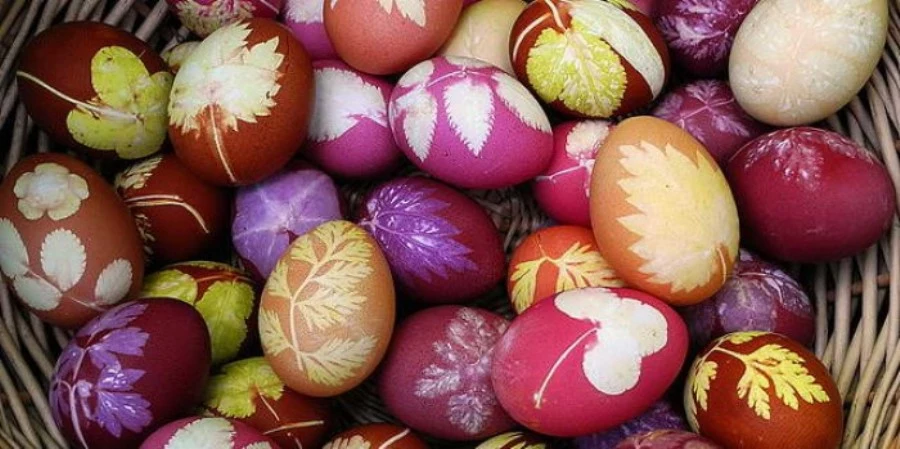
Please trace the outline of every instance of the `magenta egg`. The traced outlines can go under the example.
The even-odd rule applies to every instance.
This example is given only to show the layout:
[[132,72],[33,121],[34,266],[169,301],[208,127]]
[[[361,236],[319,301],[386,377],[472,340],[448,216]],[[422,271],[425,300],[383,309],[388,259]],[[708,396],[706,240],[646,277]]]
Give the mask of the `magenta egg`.
[[611,430],[581,437],[575,438],[575,444],[578,449],[613,449],[623,440],[632,436],[652,431],[669,429],[676,430],[688,430],[688,425],[682,412],[668,400],[660,400],[641,415]]
[[140,449],[197,449],[204,448],[227,449],[280,449],[274,441],[248,425],[238,421],[219,417],[189,417],[172,422],[156,431],[145,441],[141,444]]
[[273,19],[277,17],[281,10],[284,0],[167,0],[172,10],[177,16],[185,27],[201,37],[205,37],[225,25],[255,17]]
[[685,431],[673,430],[659,430],[629,437],[616,446],[615,449],[724,449],[712,441],[697,434]]
[[312,60],[337,59],[338,56],[327,34],[324,24],[324,10],[325,0],[284,0],[284,5],[282,17],[282,22],[291,30],[293,34],[305,47]]

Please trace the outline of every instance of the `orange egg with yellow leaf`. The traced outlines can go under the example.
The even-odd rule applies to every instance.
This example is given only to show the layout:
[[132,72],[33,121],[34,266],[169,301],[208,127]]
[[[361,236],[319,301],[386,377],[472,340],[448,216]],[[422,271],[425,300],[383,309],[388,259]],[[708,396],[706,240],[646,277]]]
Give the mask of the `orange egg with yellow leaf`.
[[598,251],[594,237],[590,229],[578,226],[554,226],[537,231],[526,238],[513,252],[510,262],[507,286],[511,302],[516,312],[521,313],[538,301],[568,290],[589,287],[621,287],[625,285],[616,275]]
[[737,208],[727,181],[714,160],[700,142],[679,127],[657,118],[643,116],[626,119],[613,130],[598,152],[591,181],[590,201],[592,226],[600,252],[621,279],[631,286],[678,306],[696,304],[710,297],[720,289],[731,272],[738,253],[739,231]]

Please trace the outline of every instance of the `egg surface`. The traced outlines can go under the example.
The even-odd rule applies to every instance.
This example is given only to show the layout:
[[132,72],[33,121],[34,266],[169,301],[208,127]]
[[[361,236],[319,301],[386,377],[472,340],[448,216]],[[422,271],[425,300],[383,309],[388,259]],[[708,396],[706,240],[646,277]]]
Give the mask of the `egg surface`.
[[195,449],[203,447],[222,449],[279,449],[278,445],[272,440],[251,427],[240,422],[219,417],[189,417],[172,422],[156,431],[145,441],[141,444],[140,449]]
[[450,37],[437,54],[443,56],[455,56],[472,58],[488,62],[510,74],[514,75],[508,47],[510,33],[517,18],[527,5],[524,0],[482,0],[465,8]]
[[324,11],[326,0],[285,0],[282,21],[288,27],[309,53],[312,60],[337,59],[337,54],[326,31],[324,23]]
[[172,10],[180,20],[182,24],[194,33],[201,37],[205,37],[222,27],[232,23],[256,17],[274,19],[279,13],[285,0],[167,0]]
[[659,430],[633,436],[621,442],[615,449],[722,449],[722,447],[707,439],[699,435],[689,432],[673,430]]
[[361,447],[392,449],[428,449],[427,445],[409,429],[392,424],[378,423],[357,426],[347,430],[336,436],[321,449],[341,449]]

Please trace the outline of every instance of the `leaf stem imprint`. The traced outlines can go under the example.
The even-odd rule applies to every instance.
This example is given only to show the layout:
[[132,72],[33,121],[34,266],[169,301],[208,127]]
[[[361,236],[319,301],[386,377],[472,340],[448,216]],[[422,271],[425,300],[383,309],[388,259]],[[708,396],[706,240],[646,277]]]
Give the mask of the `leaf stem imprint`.
[[215,108],[211,106],[208,108],[210,119],[210,126],[214,140],[216,154],[223,167],[225,170],[228,177],[231,182],[237,182],[237,181],[225,151],[224,146],[215,114]]
[[585,332],[580,336],[570,345],[566,349],[560,356],[553,365],[542,383],[540,389],[534,394],[535,409],[540,409],[542,405],[543,397],[551,379],[564,361],[575,349],[581,343],[590,336],[597,333],[599,329],[595,327]]
[[69,102],[78,107],[89,111],[97,115],[106,116],[122,120],[137,122],[142,121],[138,115],[123,112],[116,109],[100,107],[89,103],[78,100],[54,88],[39,78],[27,72],[21,71],[16,71],[17,75],[32,82],[45,89],[55,96],[65,101]]
[[158,195],[146,195],[133,197],[125,201],[128,208],[142,207],[176,206],[184,209],[195,218],[199,225],[205,233],[210,234],[209,228],[199,211],[178,195],[156,194]]
[[395,435],[380,445],[377,449],[386,449],[390,448],[392,444],[406,437],[410,433],[410,429],[406,428],[401,432]]

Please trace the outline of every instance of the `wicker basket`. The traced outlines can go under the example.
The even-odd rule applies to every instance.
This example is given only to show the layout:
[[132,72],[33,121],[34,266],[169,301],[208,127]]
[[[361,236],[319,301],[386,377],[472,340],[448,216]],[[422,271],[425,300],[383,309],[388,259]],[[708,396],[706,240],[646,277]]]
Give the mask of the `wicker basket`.
[[[797,267],[814,297],[818,311],[816,352],[833,373],[845,401],[846,425],[843,449],[900,448],[900,274],[900,223],[896,219],[892,230],[879,244],[854,258],[816,267]],[[55,150],[47,135],[36,131],[18,99],[13,73],[18,53],[31,37],[52,24],[74,20],[93,20],[123,27],[161,51],[185,39],[189,34],[168,12],[166,0],[4,0],[0,2],[0,134],[0,166],[4,175],[23,154]],[[46,390],[57,354],[67,341],[68,334],[45,325],[17,305],[0,278],[0,448],[64,448],[68,446],[52,422]],[[900,136],[900,0],[891,2],[891,23],[887,49],[879,68],[862,94],[838,115],[829,119],[827,125],[865,145],[882,158],[900,194],[900,160],[897,153]],[[525,235],[543,224],[543,217],[523,190],[471,193],[490,210],[509,250]],[[365,385],[339,400],[349,421],[366,422],[389,420],[370,385]],[[502,289],[483,305],[496,307],[504,303]]]

